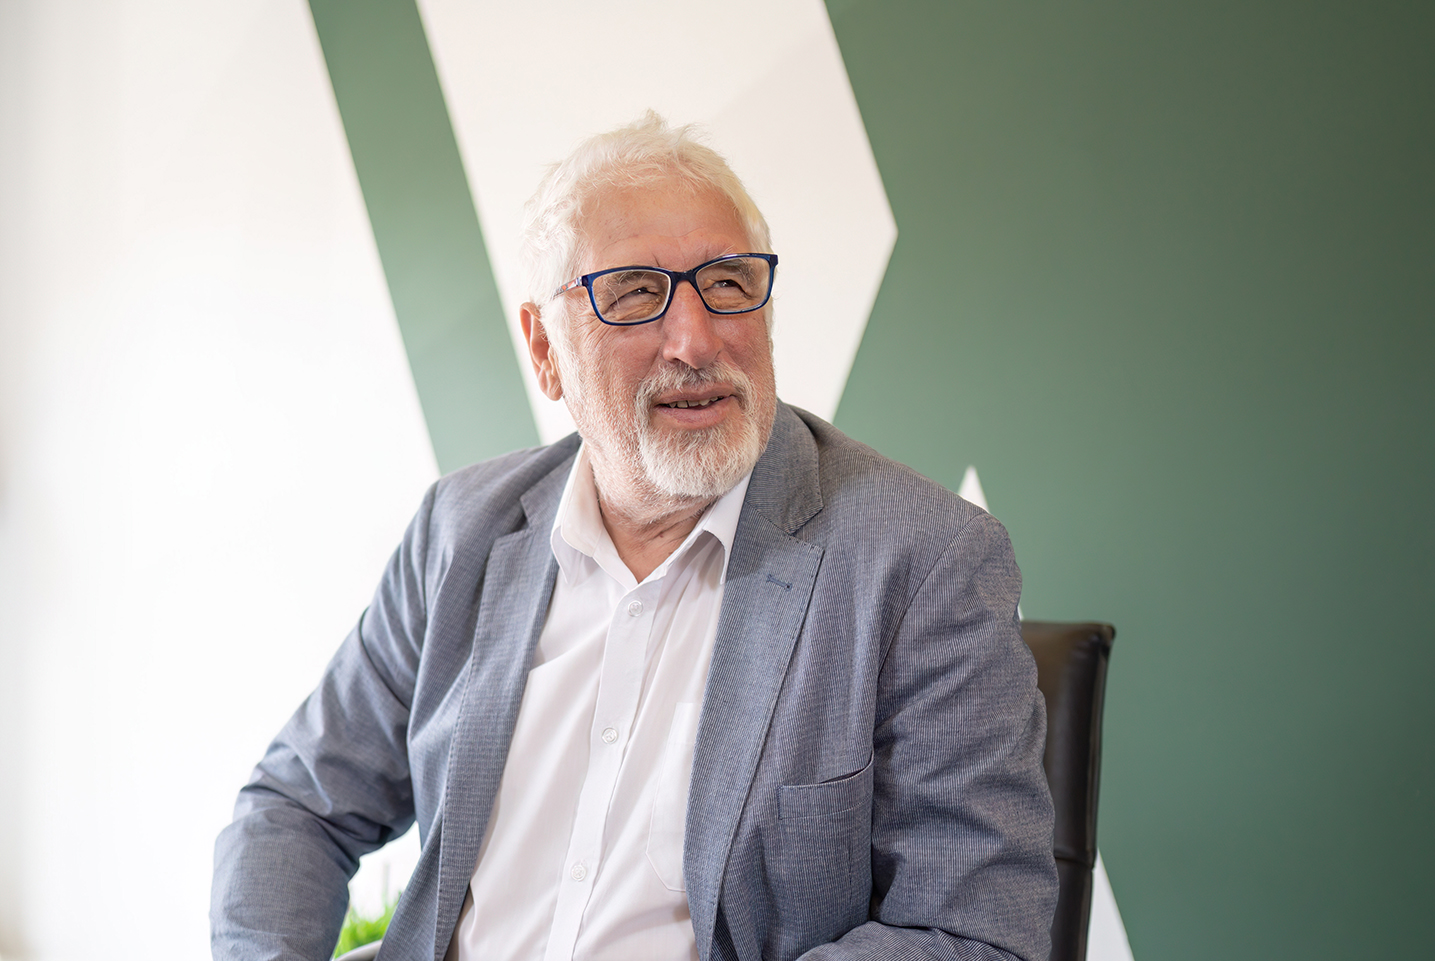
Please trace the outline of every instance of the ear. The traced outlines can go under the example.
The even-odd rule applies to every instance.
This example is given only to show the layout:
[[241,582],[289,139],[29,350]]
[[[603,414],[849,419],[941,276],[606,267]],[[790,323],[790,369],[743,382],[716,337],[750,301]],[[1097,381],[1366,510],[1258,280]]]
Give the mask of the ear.
[[551,344],[542,320],[540,308],[532,302],[526,302],[520,308],[520,323],[540,390],[551,400],[559,400],[562,396],[561,380]]

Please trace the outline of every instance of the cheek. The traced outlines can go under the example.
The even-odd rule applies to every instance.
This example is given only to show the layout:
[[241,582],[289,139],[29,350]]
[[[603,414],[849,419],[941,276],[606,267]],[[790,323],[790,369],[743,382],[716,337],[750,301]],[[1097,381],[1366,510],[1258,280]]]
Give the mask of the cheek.
[[600,399],[609,407],[621,406],[625,409],[630,408],[643,380],[650,372],[649,368],[622,354],[600,353],[589,358],[586,373],[586,383],[590,385],[592,394]]
[[757,329],[745,332],[745,336],[732,341],[730,348],[735,360],[745,373],[757,379],[772,379],[772,344],[764,325]]
[[659,342],[648,329],[658,325],[645,325],[637,329],[612,329],[619,336],[611,338],[590,354],[600,377],[615,384],[634,386],[653,372],[659,355]]

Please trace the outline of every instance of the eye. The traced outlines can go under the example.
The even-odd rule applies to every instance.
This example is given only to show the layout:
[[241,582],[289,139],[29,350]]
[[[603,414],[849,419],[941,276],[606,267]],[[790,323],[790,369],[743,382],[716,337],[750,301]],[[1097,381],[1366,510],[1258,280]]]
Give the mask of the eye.
[[608,293],[611,303],[615,305],[646,300],[661,296],[662,292],[650,284],[636,283],[627,286],[610,289]]
[[608,274],[595,281],[594,287],[595,301],[603,318],[612,321],[629,321],[649,316],[661,309],[667,295],[667,279],[664,275],[642,270],[624,270]]
[[752,285],[752,273],[739,267],[727,267],[720,264],[703,272],[702,279],[704,290],[728,290],[738,292],[747,292]]

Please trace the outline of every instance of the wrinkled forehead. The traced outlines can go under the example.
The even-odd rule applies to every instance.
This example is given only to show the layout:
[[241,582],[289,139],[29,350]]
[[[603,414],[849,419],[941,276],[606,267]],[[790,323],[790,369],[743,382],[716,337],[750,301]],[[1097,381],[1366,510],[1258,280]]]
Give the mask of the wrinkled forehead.
[[737,205],[716,187],[671,174],[659,174],[636,183],[604,184],[595,187],[581,200],[574,223],[577,242],[573,267],[587,270],[612,265],[600,263],[606,252],[635,238],[648,237],[678,242],[692,237],[696,250],[702,243],[724,247],[716,253],[739,252],[752,249],[752,241]]

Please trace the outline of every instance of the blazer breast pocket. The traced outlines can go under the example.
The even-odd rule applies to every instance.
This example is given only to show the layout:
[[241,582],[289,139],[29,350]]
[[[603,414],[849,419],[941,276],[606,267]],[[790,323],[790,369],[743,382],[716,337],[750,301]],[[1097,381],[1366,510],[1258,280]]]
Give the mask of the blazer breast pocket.
[[871,889],[871,810],[873,790],[873,763],[870,756],[865,766],[855,773],[826,782],[778,787],[778,821],[766,844],[766,861],[770,881],[782,903],[803,905],[804,928],[820,940],[831,940],[868,918]]
[[779,819],[785,821],[816,817],[835,817],[847,814],[859,808],[864,812],[869,812],[872,794],[872,759],[870,756],[865,766],[855,773],[831,780],[809,785],[784,785],[779,788]]

